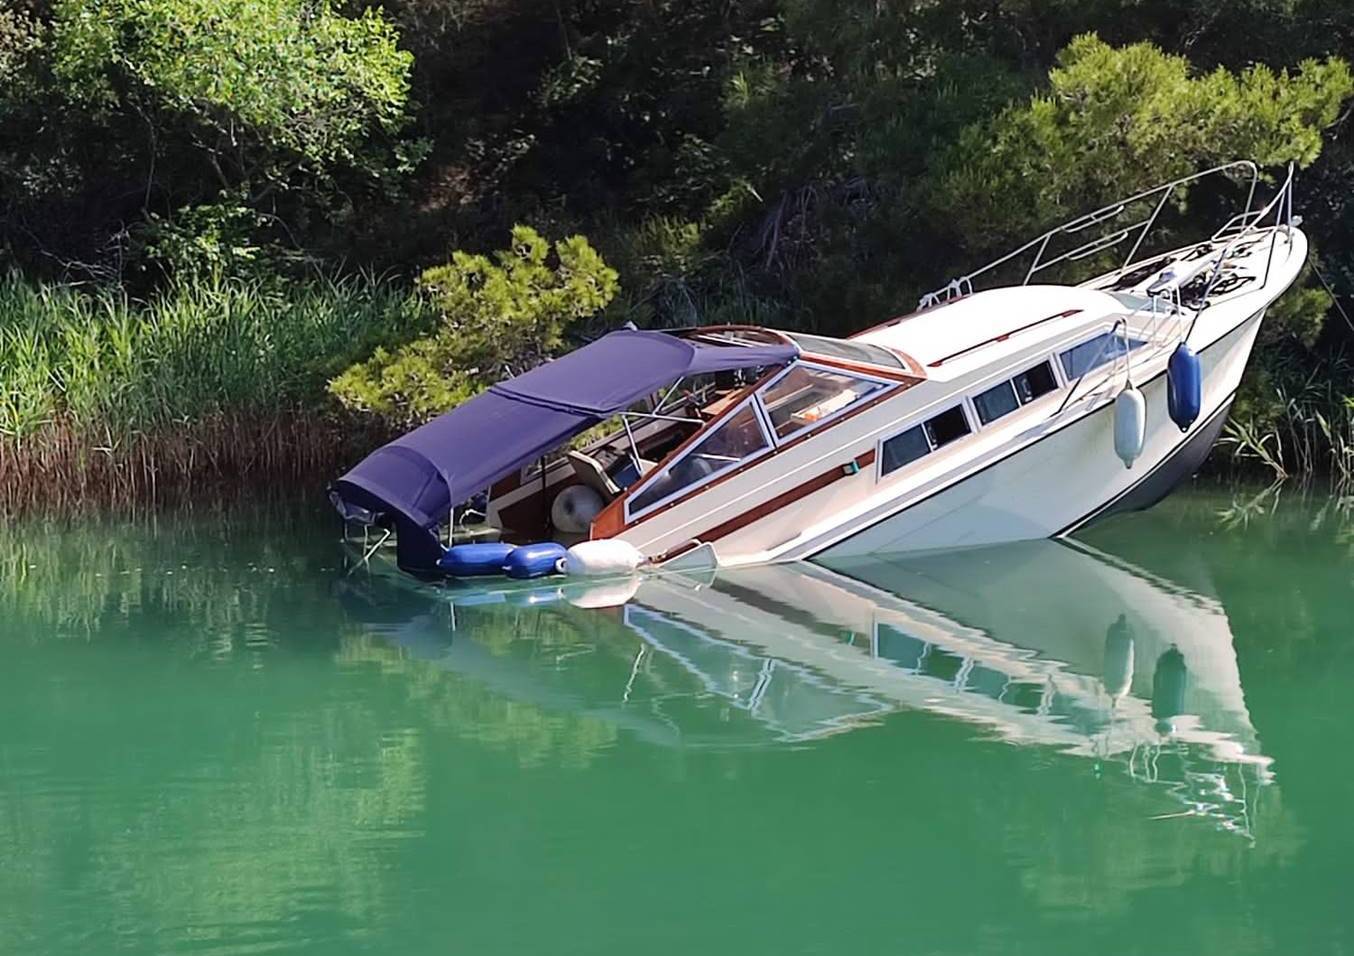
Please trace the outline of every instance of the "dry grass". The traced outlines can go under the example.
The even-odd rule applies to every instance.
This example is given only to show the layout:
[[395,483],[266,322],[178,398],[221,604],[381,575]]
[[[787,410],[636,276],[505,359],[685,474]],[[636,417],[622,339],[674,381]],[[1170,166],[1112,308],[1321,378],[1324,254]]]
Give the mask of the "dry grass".
[[76,513],[112,507],[134,509],[203,496],[221,497],[246,496],[261,489],[313,487],[317,494],[326,478],[336,475],[385,437],[318,414],[297,411],[268,417],[220,415],[117,437],[107,430],[96,433],[65,420],[49,423],[20,441],[0,438],[0,514],[11,516],[33,513]]

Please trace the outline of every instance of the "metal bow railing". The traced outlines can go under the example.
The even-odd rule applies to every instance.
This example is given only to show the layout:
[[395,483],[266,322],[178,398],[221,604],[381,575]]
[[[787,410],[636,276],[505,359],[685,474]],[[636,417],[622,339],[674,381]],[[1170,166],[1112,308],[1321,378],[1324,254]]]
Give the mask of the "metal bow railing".
[[[976,292],[975,280],[1028,255],[1032,259],[1020,285],[1028,285],[1037,275],[1056,266],[1085,259],[1131,241],[1129,251],[1117,269],[1096,278],[1111,282],[1145,261],[1137,256],[1170,200],[1187,187],[1209,177],[1246,175],[1249,181],[1245,209],[1236,214],[1211,236],[1210,241],[1228,240],[1228,248],[1248,236],[1259,232],[1271,214],[1275,215],[1275,226],[1292,227],[1292,166],[1283,185],[1265,206],[1254,208],[1260,173],[1255,163],[1242,160],[1221,165],[1142,191],[1059,225],[989,263],[921,297],[918,308],[922,310]],[[1074,237],[1091,229],[1090,237],[1064,251],[1050,256],[1050,246],[1063,237]],[[1152,211],[1147,217],[1127,225],[1117,224],[1125,213],[1151,203]],[[1226,251],[1220,258],[1206,288],[1210,293],[1227,258]]]

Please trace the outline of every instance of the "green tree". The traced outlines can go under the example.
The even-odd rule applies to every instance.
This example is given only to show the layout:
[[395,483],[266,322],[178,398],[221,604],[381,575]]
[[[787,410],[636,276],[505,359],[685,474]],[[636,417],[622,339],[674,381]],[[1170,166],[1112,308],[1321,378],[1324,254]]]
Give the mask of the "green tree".
[[295,173],[323,179],[334,166],[345,165],[376,175],[387,172],[391,158],[374,148],[374,139],[397,135],[405,123],[411,55],[398,49],[396,30],[373,9],[345,18],[325,0],[59,0],[51,38],[52,68],[72,99],[97,111],[132,110],[154,128],[181,121],[181,130],[213,172],[223,190],[243,189],[247,198],[256,202],[271,191],[293,185]]
[[552,262],[551,245],[532,228],[519,225],[512,230],[512,247],[491,257],[455,251],[449,264],[428,269],[421,278],[422,290],[440,312],[441,322],[436,332],[393,350],[378,349],[370,360],[353,366],[330,382],[330,392],[347,408],[375,414],[395,425],[406,425],[424,421],[448,409],[505,376],[525,371],[559,350],[569,325],[602,311],[619,289],[617,275],[581,235],[554,242]]
[[18,94],[23,91],[19,88],[27,76],[30,57],[34,56],[41,47],[42,29],[39,22],[20,9],[0,8],[0,110]]
[[1144,42],[1114,49],[1090,33],[1074,40],[1058,57],[1058,66],[1050,72],[1048,89],[964,130],[926,186],[934,225],[980,248],[1002,247],[1052,224],[1125,195],[1232,159],[1248,157],[1264,167],[1312,164],[1322,149],[1322,130],[1334,123],[1354,87],[1348,66],[1343,60],[1305,61],[1292,73],[1257,64],[1236,74],[1221,68],[1195,76],[1188,61]]
[[[250,248],[261,234],[295,243],[307,227],[341,221],[361,194],[387,194],[421,157],[422,145],[407,138],[412,55],[399,47],[397,31],[377,9],[346,16],[326,0],[60,0],[37,6],[42,15],[0,10],[0,225],[23,238],[11,247],[26,260],[35,245],[46,258],[98,274],[100,260],[124,261],[128,251],[159,256],[165,266],[182,265],[174,254],[193,253],[198,224],[211,226],[201,249],[221,263],[249,259],[222,254],[223,247]],[[243,224],[255,235],[239,241],[230,234]]]

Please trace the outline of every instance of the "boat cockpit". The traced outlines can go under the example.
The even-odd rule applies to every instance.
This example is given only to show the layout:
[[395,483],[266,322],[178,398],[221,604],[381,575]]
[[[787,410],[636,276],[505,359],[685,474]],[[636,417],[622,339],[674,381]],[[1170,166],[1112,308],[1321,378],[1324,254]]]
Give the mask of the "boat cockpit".
[[[788,362],[685,375],[494,484],[483,512],[463,514],[459,523],[480,518],[505,540],[551,538],[567,542],[586,536],[594,519],[614,529],[643,514],[647,514],[842,417],[868,401],[925,379],[921,366],[909,356],[880,345],[756,327],[722,326],[668,332],[699,346],[724,347],[792,346],[795,351]],[[560,498],[570,485],[587,489]]]

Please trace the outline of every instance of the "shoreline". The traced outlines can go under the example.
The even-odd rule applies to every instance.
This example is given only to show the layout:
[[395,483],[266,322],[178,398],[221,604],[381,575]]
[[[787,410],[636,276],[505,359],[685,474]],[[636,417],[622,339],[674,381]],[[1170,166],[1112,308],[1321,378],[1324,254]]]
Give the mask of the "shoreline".
[[204,419],[114,437],[110,432],[56,421],[21,439],[0,438],[0,514],[7,518],[80,516],[120,510],[153,510],[184,505],[225,503],[279,490],[279,484],[314,485],[318,494],[329,480],[389,437],[372,423],[347,421],[336,415],[316,412],[287,412],[265,416],[217,415]]
[[[143,513],[237,506],[263,498],[310,496],[321,502],[326,484],[394,435],[374,422],[325,411],[287,411],[263,417],[225,414],[112,438],[111,432],[54,421],[22,439],[0,438],[0,516],[9,520],[87,518],[127,512]],[[1189,482],[1260,489],[1280,487],[1307,489],[1326,483],[1333,494],[1343,488],[1339,474],[1311,471],[1278,478],[1258,462],[1235,459],[1217,446]]]

